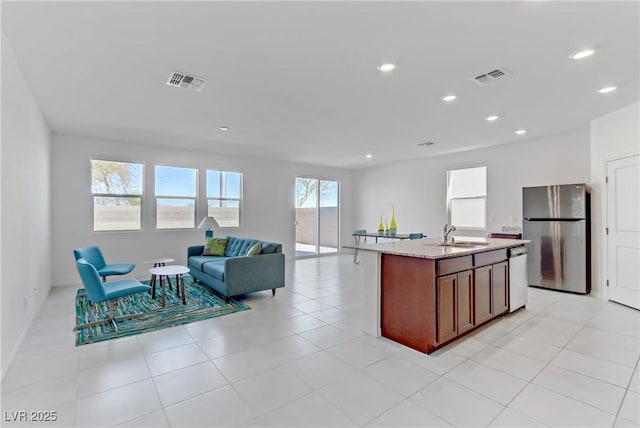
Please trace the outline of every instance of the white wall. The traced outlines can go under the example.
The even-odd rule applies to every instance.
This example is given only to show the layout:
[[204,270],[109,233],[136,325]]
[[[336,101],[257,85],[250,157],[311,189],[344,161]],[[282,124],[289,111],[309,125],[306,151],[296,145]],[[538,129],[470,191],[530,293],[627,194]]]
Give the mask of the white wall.
[[[74,248],[90,245],[100,246],[108,262],[133,262],[138,265],[131,275],[146,279],[150,267],[142,262],[158,257],[171,257],[181,264],[186,263],[186,248],[191,245],[198,245],[204,242],[204,230],[155,230],[154,165],[158,164],[196,168],[200,170],[200,195],[203,202],[205,189],[205,172],[207,168],[242,172],[243,176],[243,220],[241,229],[227,229],[217,232],[217,236],[229,235],[255,238],[282,243],[288,261],[295,256],[294,203],[295,176],[299,176],[338,180],[341,184],[341,195],[352,195],[352,171],[278,161],[171,148],[153,145],[108,141],[90,137],[56,134],[53,140],[52,186],[53,192],[53,285],[79,284],[72,252]],[[113,160],[145,162],[145,195],[143,199],[143,230],[132,232],[92,232],[92,200],[90,194],[90,161],[91,157]],[[344,234],[342,238],[350,241],[352,225],[352,206],[350,198],[341,197],[341,218]],[[206,215],[206,202],[198,206],[197,222]]]
[[2,122],[1,195],[3,208],[1,222],[1,265],[0,284],[1,296],[2,376],[4,374],[24,338],[25,334],[51,287],[50,166],[51,134],[42,116],[31,91],[16,61],[10,46],[2,33]]
[[592,237],[594,260],[592,267],[593,284],[594,288],[593,292],[602,297],[607,297],[606,292],[606,201],[605,182],[606,162],[612,160],[631,155],[640,153],[640,103],[636,103],[627,107],[606,115],[591,122],[591,154],[590,173],[592,189],[592,213],[593,217],[592,230]]
[[[446,222],[446,171],[450,169],[487,165],[487,213],[488,231],[499,231],[501,226],[513,226],[522,227],[522,187],[540,185],[589,182],[589,136],[587,130],[578,133],[497,146],[453,154],[412,160],[358,171],[354,178],[354,186],[357,190],[354,196],[354,227],[376,231],[381,211],[390,217],[393,202],[399,233],[423,232],[430,236],[440,236],[442,227]],[[456,231],[454,235],[486,235],[487,231]]]

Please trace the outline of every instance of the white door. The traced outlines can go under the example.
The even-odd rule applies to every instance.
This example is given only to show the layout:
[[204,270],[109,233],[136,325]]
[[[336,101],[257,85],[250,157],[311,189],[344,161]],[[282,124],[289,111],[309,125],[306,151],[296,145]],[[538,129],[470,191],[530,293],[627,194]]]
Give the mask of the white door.
[[628,306],[640,309],[640,155],[633,156],[607,162],[607,221],[608,225],[607,254],[607,267],[609,286],[609,299]]

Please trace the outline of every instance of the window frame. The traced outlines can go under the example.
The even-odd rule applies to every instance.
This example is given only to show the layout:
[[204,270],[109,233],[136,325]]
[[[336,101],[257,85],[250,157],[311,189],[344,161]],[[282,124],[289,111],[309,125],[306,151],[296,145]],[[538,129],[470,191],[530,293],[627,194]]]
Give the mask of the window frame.
[[[220,225],[220,229],[237,229],[242,227],[243,221],[243,195],[244,177],[242,172],[219,169],[213,169],[207,168],[205,171],[205,187],[206,211],[206,215],[209,216],[209,201],[220,201],[221,203],[228,201],[238,201],[238,224],[235,226],[224,226]],[[208,197],[208,172],[215,172],[220,174],[220,194],[226,194],[226,190],[224,186],[225,181],[221,178],[224,177],[224,173],[238,174],[239,178],[239,198],[222,196],[218,197]]]
[[[97,233],[109,233],[114,232],[118,233],[141,232],[144,230],[144,222],[145,212],[144,208],[145,190],[145,165],[144,161],[121,160],[100,158],[93,156],[89,156],[89,192],[91,200],[91,212],[92,232]],[[141,187],[140,194],[128,194],[106,193],[94,193],[93,188],[93,161],[97,161],[119,163],[140,165],[141,169],[140,180],[141,178]],[[95,214],[95,200],[97,197],[110,198],[136,198],[140,200],[140,222],[138,229],[96,229]]]
[[[482,231],[488,229],[488,217],[487,202],[488,184],[487,179],[488,167],[485,165],[479,165],[475,166],[465,167],[460,168],[450,169],[447,170],[447,188],[446,195],[447,199],[446,203],[447,217],[447,223],[450,225],[462,230],[469,230]],[[451,197],[451,172],[473,169],[477,169],[479,168],[484,168],[485,180],[484,195],[480,196]],[[484,206],[484,226],[480,227],[473,227],[453,225],[452,222],[452,200],[479,200],[483,200]]]
[[[188,230],[192,230],[197,228],[198,204],[199,171],[199,169],[190,167],[173,165],[159,164],[155,164],[153,169],[154,173],[153,177],[154,193],[155,215],[155,227],[156,231]],[[157,167],[172,168],[192,170],[195,171],[194,196],[157,195]],[[194,205],[193,222],[193,226],[187,227],[159,227],[158,216],[158,200],[165,199],[189,200],[193,201]]]

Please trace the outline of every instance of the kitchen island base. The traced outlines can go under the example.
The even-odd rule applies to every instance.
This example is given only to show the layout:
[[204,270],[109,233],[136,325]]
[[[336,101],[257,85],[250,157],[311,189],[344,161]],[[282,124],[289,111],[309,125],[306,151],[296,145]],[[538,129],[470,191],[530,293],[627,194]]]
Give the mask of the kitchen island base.
[[463,253],[426,257],[403,253],[398,254],[402,248],[393,247],[394,254],[389,251],[362,251],[361,263],[357,268],[364,269],[365,287],[365,308],[364,331],[377,337],[382,336],[421,352],[429,354],[464,336],[490,321],[507,313],[509,308],[509,275],[507,248],[525,243],[512,241],[507,244],[497,242],[492,246]]

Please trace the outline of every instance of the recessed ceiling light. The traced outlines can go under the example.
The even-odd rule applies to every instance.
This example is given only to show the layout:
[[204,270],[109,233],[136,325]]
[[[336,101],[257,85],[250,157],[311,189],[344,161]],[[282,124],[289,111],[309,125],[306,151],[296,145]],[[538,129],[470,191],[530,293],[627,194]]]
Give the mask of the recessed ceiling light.
[[527,131],[523,129],[519,129],[521,130],[516,130],[515,133],[519,135],[522,135],[526,133]]
[[378,69],[379,70],[386,73],[387,72],[389,72],[395,69],[396,68],[395,64],[391,63],[384,63],[386,64],[382,64],[377,67]]
[[456,99],[457,98],[456,95],[449,95],[442,97],[442,100],[446,102],[450,102]]
[[364,156],[368,159],[370,159],[374,156],[371,154],[367,154]]
[[498,117],[500,116],[495,115],[490,116],[486,117],[486,120],[492,122],[500,118]]
[[605,87],[597,91],[598,93],[602,94],[606,94],[616,90],[618,88],[615,86],[607,86],[609,87]]
[[578,60],[586,58],[592,55],[595,51],[591,49],[586,50],[582,51],[581,51],[574,54],[570,56],[571,59]]
[[229,131],[230,128],[226,126],[221,126],[219,129],[222,131]]

